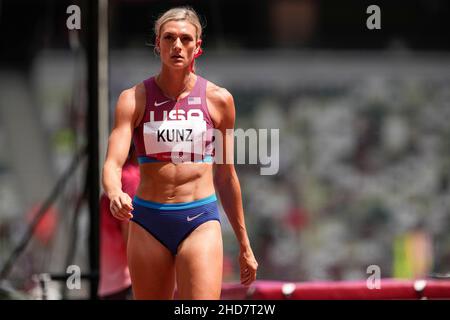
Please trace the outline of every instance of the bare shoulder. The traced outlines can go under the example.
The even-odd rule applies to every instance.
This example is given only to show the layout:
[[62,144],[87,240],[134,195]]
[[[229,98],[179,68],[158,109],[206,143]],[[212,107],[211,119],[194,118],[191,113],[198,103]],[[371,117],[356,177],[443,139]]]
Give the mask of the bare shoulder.
[[215,127],[219,127],[221,123],[225,120],[227,122],[234,122],[235,113],[235,109],[234,100],[232,94],[228,90],[213,83],[208,81],[206,92],[208,102],[208,106],[210,114],[215,124]]
[[143,102],[145,105],[145,88],[142,82],[130,88],[123,90],[120,95],[118,101],[118,103],[124,104],[126,106],[130,108],[134,107]]
[[210,101],[219,107],[225,107],[230,104],[233,103],[233,97],[231,93],[226,89],[215,84],[209,81],[208,80],[207,91],[207,97],[209,101]]
[[143,115],[145,109],[146,97],[145,87],[143,83],[140,83],[132,87],[124,90],[120,94],[117,104],[116,113],[116,117],[124,117],[130,119],[136,127]]

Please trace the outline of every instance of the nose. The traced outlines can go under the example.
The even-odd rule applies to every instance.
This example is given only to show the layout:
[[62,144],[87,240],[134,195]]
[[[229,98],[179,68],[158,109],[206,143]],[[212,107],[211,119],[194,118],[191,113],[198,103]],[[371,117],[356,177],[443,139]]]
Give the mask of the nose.
[[181,50],[182,45],[181,40],[179,37],[177,37],[174,42],[173,48],[176,50]]

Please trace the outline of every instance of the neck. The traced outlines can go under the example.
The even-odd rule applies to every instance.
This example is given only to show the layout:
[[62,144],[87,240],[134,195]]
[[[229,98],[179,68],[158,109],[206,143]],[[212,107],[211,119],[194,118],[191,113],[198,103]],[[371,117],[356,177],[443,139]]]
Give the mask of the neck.
[[191,87],[191,78],[193,78],[188,68],[181,70],[175,70],[168,68],[163,65],[161,70],[157,77],[158,84],[163,92],[170,98],[176,100],[182,96],[183,92],[190,91]]

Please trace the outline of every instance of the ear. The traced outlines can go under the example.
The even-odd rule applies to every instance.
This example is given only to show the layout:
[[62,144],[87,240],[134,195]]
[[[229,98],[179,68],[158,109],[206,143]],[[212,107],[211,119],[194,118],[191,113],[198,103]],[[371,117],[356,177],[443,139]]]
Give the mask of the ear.
[[196,45],[195,54],[198,54],[199,51],[202,43],[202,41],[200,38],[198,41],[197,39]]
[[156,47],[160,47],[160,37],[158,37],[160,36],[156,37],[155,41],[155,45]]

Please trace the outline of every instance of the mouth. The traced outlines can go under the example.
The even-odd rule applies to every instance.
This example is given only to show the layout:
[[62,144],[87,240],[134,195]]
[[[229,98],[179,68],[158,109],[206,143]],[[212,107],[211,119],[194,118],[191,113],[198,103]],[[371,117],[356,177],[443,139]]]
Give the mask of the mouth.
[[173,55],[170,57],[173,59],[182,59],[183,57],[181,55],[177,54]]

